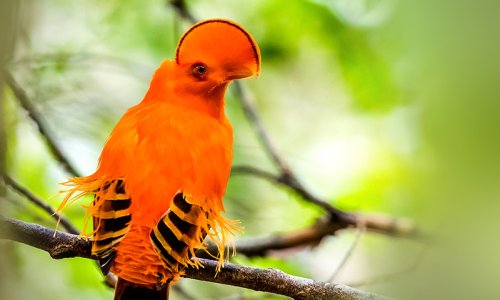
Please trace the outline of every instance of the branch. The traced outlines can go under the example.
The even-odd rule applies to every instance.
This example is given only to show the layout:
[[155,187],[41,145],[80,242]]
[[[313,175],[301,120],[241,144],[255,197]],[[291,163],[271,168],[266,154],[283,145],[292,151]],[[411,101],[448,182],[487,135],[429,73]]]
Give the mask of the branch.
[[61,232],[46,228],[40,225],[25,222],[0,216],[0,239],[6,239],[16,241],[48,252],[52,258],[58,259],[72,257],[95,258],[91,256],[91,251],[90,242],[73,234]]
[[[200,269],[187,269],[185,277],[194,279],[236,286],[288,296],[297,299],[385,299],[383,297],[339,284],[326,283],[289,275],[278,270],[272,269],[264,269],[247,267],[226,263],[220,272],[216,273],[217,261],[200,258],[200,262],[205,266]],[[0,217],[0,239],[8,239],[26,244],[48,252],[55,259],[74,257],[80,257],[94,259],[91,255],[91,242],[76,235],[61,232],[57,232],[39,225],[28,223],[22,221]]]
[[347,263],[349,259],[352,255],[356,247],[361,239],[361,237],[364,233],[366,228],[360,227],[357,230],[354,240],[345,254],[337,267],[334,272],[327,281],[330,282],[336,281],[335,280],[342,270]]
[[3,174],[3,179],[6,185],[10,186],[11,188],[42,209],[46,212],[63,226],[69,233],[78,234],[79,230],[66,218],[56,213],[54,208],[45,202],[41,199],[37,197],[27,189],[19,184],[13,179],[6,174]]
[[[410,220],[398,219],[382,215],[378,215],[372,214],[368,215],[364,215],[356,213],[348,213],[335,209],[335,214],[326,219],[319,220],[320,225],[314,225],[313,228],[316,228],[317,234],[327,233],[332,235],[336,231],[344,228],[362,225],[368,230],[396,236],[414,236],[418,235],[417,229]],[[252,166],[234,166],[231,171],[231,175],[252,175],[270,182],[276,184],[282,185],[289,188],[304,198],[316,203],[319,207],[324,201],[318,198],[302,187],[298,182],[291,180],[287,177],[282,175],[276,175],[270,172],[256,168]]]
[[349,215],[334,207],[327,202],[315,196],[306,189],[302,183],[291,169],[289,165],[286,161],[280,154],[270,138],[254,105],[254,102],[247,91],[243,87],[240,82],[235,82],[234,87],[236,95],[240,102],[247,118],[253,127],[261,144],[268,155],[280,171],[280,182],[290,187],[305,200],[322,208],[328,212],[332,220],[339,222],[340,224],[352,222]]
[[[312,245],[310,246],[317,245],[325,236],[332,235],[341,228],[336,223],[326,222],[323,219],[314,225],[308,228],[285,234],[277,234],[265,237],[244,239],[236,242],[236,252],[249,257],[254,256],[266,256],[268,252]],[[217,252],[215,245],[210,244],[208,249],[214,256]]]
[[241,266],[233,264],[226,263],[219,273],[216,273],[217,262],[212,260],[204,259],[199,260],[204,265],[204,269],[187,269],[185,276],[193,279],[218,283],[237,286],[258,291],[269,292],[286,296],[296,299],[314,299],[318,300],[347,299],[387,299],[387,298],[352,288],[345,285],[321,282],[310,279],[289,275],[279,270],[270,268],[266,269]]
[[[321,218],[311,227],[288,233],[255,238],[250,238],[236,241],[236,252],[249,257],[254,256],[266,256],[271,251],[276,251],[298,247],[313,246],[317,245],[327,236],[334,235],[337,231],[345,228],[327,218]],[[401,219],[396,219],[388,216],[380,215],[368,215],[352,214],[360,222],[352,227],[357,226],[369,230],[398,237],[419,237],[420,235],[413,224],[409,220]],[[209,244],[208,250],[212,255],[217,255],[217,248],[214,244]]]
[[303,187],[301,183],[295,179],[295,177],[289,173],[282,173],[279,175],[275,175],[270,172],[266,171],[250,166],[236,166],[232,168],[231,175],[249,174],[264,179],[273,183],[280,184],[290,188],[291,189],[305,200],[318,206],[328,211],[332,218],[337,220],[338,222],[346,224],[352,224],[354,220],[347,214],[333,207],[325,201],[315,196]]
[[278,151],[274,144],[270,138],[259,116],[256,111],[253,100],[248,92],[243,87],[240,82],[236,81],[233,85],[234,85],[235,94],[240,101],[245,114],[250,123],[253,125],[259,139],[264,148],[268,155],[271,159],[278,167],[283,175],[287,174],[292,175],[290,169],[288,165],[281,156]]
[[15,80],[13,76],[9,72],[5,72],[4,77],[5,81],[19,102],[22,107],[28,114],[30,118],[34,121],[37,126],[39,132],[44,139],[50,151],[56,159],[68,173],[78,178],[79,174],[66,157],[55,141],[56,140],[52,135],[45,123],[44,124],[43,118],[34,105],[33,105],[26,92]]

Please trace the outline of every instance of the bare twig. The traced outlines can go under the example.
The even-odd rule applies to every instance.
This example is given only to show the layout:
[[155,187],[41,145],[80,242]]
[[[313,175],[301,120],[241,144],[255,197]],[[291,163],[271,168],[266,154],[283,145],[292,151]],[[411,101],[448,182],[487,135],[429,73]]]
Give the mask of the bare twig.
[[350,286],[355,286],[357,287],[371,285],[379,283],[384,282],[386,283],[392,279],[399,278],[404,275],[413,271],[416,269],[427,252],[428,248],[425,244],[421,251],[412,263],[406,267],[398,271],[382,274],[376,275],[372,277],[357,281],[351,283]]
[[259,116],[256,111],[253,99],[251,97],[249,92],[244,88],[240,82],[234,82],[233,85],[235,93],[237,97],[240,101],[242,105],[245,114],[250,123],[253,125],[259,139],[265,150],[271,159],[278,167],[283,177],[284,176],[291,176],[292,174],[288,164],[284,160],[278,152],[278,151],[274,144],[270,138]]
[[[334,233],[341,228],[337,223],[331,223],[324,219],[320,219],[317,223],[310,227],[294,232],[283,234],[279,234],[257,238],[251,238],[244,240],[236,241],[236,250],[238,254],[242,254],[246,256],[263,256],[267,255],[269,251],[274,251],[306,246],[317,245],[324,237]],[[217,248],[211,244],[208,249],[212,254],[216,254]]]
[[365,214],[357,213],[352,215],[354,215],[357,222],[355,224],[359,226],[363,226],[367,230],[393,236],[400,237],[410,237],[425,238],[425,235],[421,233],[411,220],[403,218],[397,218],[383,214],[374,214],[376,213]]
[[275,183],[284,185],[288,187],[307,201],[315,204],[321,207],[330,213],[332,220],[344,224],[354,225],[357,222],[353,219],[351,215],[335,208],[325,201],[317,197],[303,187],[301,183],[297,181],[294,177],[289,174],[283,173],[279,175],[275,175],[270,172],[266,171],[250,166],[236,166],[232,168],[232,175],[245,174],[249,174],[266,180]]
[[74,176],[80,176],[76,170],[63,153],[55,141],[55,139],[43,120],[43,118],[36,108],[32,103],[29,98],[26,92],[15,80],[11,73],[5,72],[4,77],[5,81],[23,108],[28,114],[31,119],[35,122],[40,133],[45,140],[48,147],[55,158],[62,166],[68,173]]
[[[411,221],[403,219],[398,219],[378,214],[368,214],[364,215],[355,213],[348,213],[335,209],[335,214],[324,220],[319,221],[322,226],[329,227],[328,223],[335,223],[335,231],[327,231],[332,235],[336,230],[352,226],[363,226],[368,230],[398,236],[415,236],[419,233]],[[260,169],[250,166],[236,166],[232,168],[232,175],[236,175],[245,174],[254,176],[276,184],[284,185],[303,197],[317,203],[321,207],[322,200],[313,195],[295,182],[289,180],[285,177]],[[313,226],[317,229],[317,224]],[[324,233],[326,231],[320,231]]]
[[60,224],[70,233],[74,234],[78,234],[80,232],[69,220],[62,216],[56,213],[54,208],[45,202],[41,199],[37,197],[31,192],[29,190],[22,186],[9,176],[7,174],[3,174],[3,179],[6,185],[10,186],[11,188],[42,209],[55,219],[56,221],[60,220]]
[[[221,271],[217,273],[217,261],[200,258],[203,268],[186,270],[185,277],[200,280],[236,286],[283,295],[298,299],[383,299],[384,297],[359,290],[343,285],[315,281],[308,279],[289,275],[276,269],[265,269],[253,268],[226,263]],[[57,234],[52,230],[39,225],[27,223],[17,220],[0,217],[0,239],[7,239],[17,241],[46,251],[54,258],[81,257],[95,259],[90,255],[91,242],[71,234],[59,232]]]
[[358,227],[356,231],[356,234],[352,243],[340,262],[334,272],[327,281],[330,282],[334,282],[337,277],[340,273],[343,268],[346,264],[349,259],[352,255],[361,238],[365,231],[365,227]]
[[[319,244],[325,236],[334,235],[337,231],[345,228],[327,218],[321,218],[315,224],[310,227],[289,233],[269,235],[271,236],[244,239],[236,242],[236,252],[249,257],[254,256],[265,256],[271,251],[275,251],[299,247],[314,246]],[[352,214],[361,224],[365,224],[365,228],[374,231],[401,237],[419,237],[418,232],[411,222],[407,220],[397,219],[388,216],[378,215],[365,215]],[[214,244],[209,244],[208,251],[212,254],[217,254],[217,249]]]
[[244,112],[248,120],[252,125],[265,151],[276,166],[280,172],[279,178],[281,183],[285,184],[293,188],[293,190],[305,200],[325,209],[330,215],[331,219],[341,223],[345,222],[349,215],[337,209],[325,201],[315,196],[305,188],[302,183],[291,169],[289,165],[279,153],[266,130],[261,119],[256,110],[254,102],[249,93],[242,85],[240,82],[235,82],[234,87],[235,93],[241,104]]

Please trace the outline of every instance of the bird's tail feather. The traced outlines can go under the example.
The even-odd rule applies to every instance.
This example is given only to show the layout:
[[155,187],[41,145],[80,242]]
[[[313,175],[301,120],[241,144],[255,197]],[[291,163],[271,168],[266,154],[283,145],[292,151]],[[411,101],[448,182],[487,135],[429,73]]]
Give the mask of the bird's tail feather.
[[150,288],[132,283],[122,279],[118,279],[115,291],[115,295],[114,300],[145,300],[143,299],[152,300],[168,300],[169,296],[169,284],[165,285],[161,289],[157,290],[156,288]]

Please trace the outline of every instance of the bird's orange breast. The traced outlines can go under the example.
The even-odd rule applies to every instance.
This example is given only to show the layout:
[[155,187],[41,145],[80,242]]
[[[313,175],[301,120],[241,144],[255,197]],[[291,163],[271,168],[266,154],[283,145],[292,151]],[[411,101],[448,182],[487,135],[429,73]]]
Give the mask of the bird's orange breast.
[[[232,156],[232,128],[225,117],[219,119],[181,106],[158,102],[140,104],[128,111],[116,126],[103,150],[96,176],[123,178],[126,183],[127,192],[132,200],[130,210],[132,218],[130,231],[117,247],[117,255],[113,270],[119,277],[143,284],[156,284],[157,272],[162,271],[161,263],[152,249],[149,239],[149,234],[162,215],[166,213],[175,194],[180,190],[198,203],[209,203],[222,210],[222,199],[230,172]],[[144,266],[144,262],[148,262],[147,271]]]

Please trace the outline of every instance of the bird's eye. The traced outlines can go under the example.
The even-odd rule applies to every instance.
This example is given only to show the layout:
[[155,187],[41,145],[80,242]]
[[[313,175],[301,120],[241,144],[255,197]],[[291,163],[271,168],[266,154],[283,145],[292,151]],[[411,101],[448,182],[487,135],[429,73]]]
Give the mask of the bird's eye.
[[206,75],[207,71],[207,69],[206,65],[202,64],[197,64],[193,66],[192,72],[194,76],[200,79],[201,79]]

